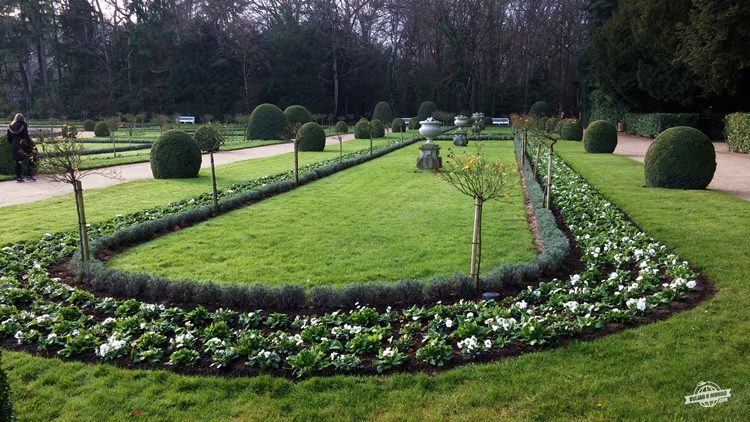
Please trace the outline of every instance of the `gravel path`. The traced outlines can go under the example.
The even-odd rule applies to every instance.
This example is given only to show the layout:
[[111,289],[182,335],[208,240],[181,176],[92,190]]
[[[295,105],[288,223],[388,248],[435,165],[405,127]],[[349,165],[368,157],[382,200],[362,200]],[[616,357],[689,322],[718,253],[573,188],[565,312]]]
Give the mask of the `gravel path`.
[[[39,175],[36,182],[17,183],[15,180],[0,182],[0,206],[6,206],[29,203],[56,196],[72,193],[72,187],[65,183],[53,182],[50,176],[44,175]],[[97,174],[87,175],[83,182],[85,190],[101,188],[133,181],[153,178],[149,162],[131,164],[108,167],[107,171],[112,175],[117,174],[118,178]],[[214,154],[214,159],[217,166],[245,160],[268,157],[293,152],[293,145],[288,143],[220,152]],[[338,139],[334,135],[326,140],[326,145],[338,145]],[[210,161],[206,153],[202,162],[202,168],[210,167]],[[353,133],[343,136],[344,142],[354,139]]]
[[[712,181],[707,189],[725,192],[750,201],[750,154],[729,152],[726,142],[713,142],[716,153],[717,168]],[[622,155],[640,162],[644,162],[646,152],[652,141],[651,139],[618,133],[618,144],[614,154]]]

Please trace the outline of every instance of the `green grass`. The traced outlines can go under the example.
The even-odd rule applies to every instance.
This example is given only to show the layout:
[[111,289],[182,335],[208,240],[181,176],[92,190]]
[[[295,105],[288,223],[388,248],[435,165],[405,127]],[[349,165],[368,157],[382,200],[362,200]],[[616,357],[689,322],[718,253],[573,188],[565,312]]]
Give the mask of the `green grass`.
[[[673,315],[669,319],[593,341],[576,341],[564,347],[489,364],[472,365],[433,375],[403,374],[384,377],[348,377],[314,378],[298,383],[266,376],[249,379],[182,376],[163,371],[126,370],[106,365],[94,365],[33,357],[24,353],[6,352],[3,357],[10,376],[14,404],[22,420],[132,420],[134,413],[146,420],[469,420],[716,420],[746,420],[750,410],[750,341],[747,334],[750,329],[750,304],[748,252],[750,248],[750,203],[719,192],[675,191],[643,188],[642,165],[620,156],[584,154],[580,143],[561,142],[555,147],[575,168],[654,236],[703,269],[717,283],[718,295],[691,310]],[[733,391],[730,400],[711,409],[684,405],[684,396],[692,393],[698,381],[708,380]]]
[[[112,219],[118,214],[125,214],[193,196],[210,191],[211,187],[210,169],[202,169],[197,178],[189,179],[156,180],[150,179],[131,182],[100,189],[86,190],[86,178],[83,179],[84,197],[88,222],[92,223]],[[75,229],[76,221],[75,202],[72,193],[28,204],[0,207],[5,223],[0,228],[0,245],[22,240],[30,240],[40,237],[46,232]],[[235,183],[290,170],[293,165],[292,153],[277,156],[248,160],[217,167],[217,183],[219,187],[225,187]],[[300,161],[302,165],[338,156],[338,145],[330,145],[322,152],[300,152]],[[343,143],[344,153],[362,149],[369,147],[369,141],[349,141]],[[376,140],[375,145],[384,143]]]
[[[323,284],[341,285],[352,282],[389,281],[468,271],[468,261],[473,223],[473,199],[463,195],[432,173],[417,172],[415,168],[417,146],[410,146],[384,157],[337,174],[299,189],[128,250],[111,261],[110,265],[124,270],[149,272],[177,279],[211,280],[220,283],[302,284],[307,287]],[[529,261],[536,255],[527,223],[522,194],[519,186],[511,203],[489,202],[484,206],[482,269],[489,270],[503,263]],[[513,143],[508,141],[487,143],[483,150],[489,160],[514,161]],[[445,155],[450,142],[441,142]]]

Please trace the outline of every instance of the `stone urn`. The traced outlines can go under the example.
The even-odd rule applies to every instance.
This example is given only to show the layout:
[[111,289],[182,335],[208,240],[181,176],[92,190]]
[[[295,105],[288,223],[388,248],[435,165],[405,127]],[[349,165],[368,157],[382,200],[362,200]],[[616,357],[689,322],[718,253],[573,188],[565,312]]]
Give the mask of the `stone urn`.
[[442,123],[431,117],[427,119],[419,122],[420,124],[419,133],[426,138],[427,138],[426,143],[431,144],[433,143],[432,139],[436,136],[442,132]]
[[432,118],[428,118],[427,120],[421,121],[419,131],[421,135],[428,139],[427,141],[419,147],[420,151],[420,156],[417,160],[417,169],[424,171],[437,171],[442,165],[442,161],[439,155],[440,146],[434,143],[432,139],[443,131],[441,122],[437,121]]
[[458,129],[453,139],[453,144],[457,146],[468,146],[468,140],[464,131],[463,128],[468,125],[469,119],[467,116],[459,115],[454,118],[454,125],[458,127]]

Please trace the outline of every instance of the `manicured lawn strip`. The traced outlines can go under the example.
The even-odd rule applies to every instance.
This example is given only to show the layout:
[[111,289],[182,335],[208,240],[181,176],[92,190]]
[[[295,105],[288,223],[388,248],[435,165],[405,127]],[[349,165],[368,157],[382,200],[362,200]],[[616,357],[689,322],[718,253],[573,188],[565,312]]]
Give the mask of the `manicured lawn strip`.
[[[567,347],[490,364],[465,366],[433,377],[423,374],[403,374],[385,377],[346,377],[314,378],[297,384],[277,378],[232,379],[187,377],[160,371],[131,371],[107,366],[32,357],[24,353],[6,352],[4,358],[11,382],[15,407],[23,420],[82,419],[131,420],[134,413],[153,419],[255,420],[268,419],[290,419],[473,420],[512,419],[661,420],[666,419],[743,420],[748,413],[748,394],[744,387],[750,377],[747,333],[750,327],[747,309],[750,298],[746,285],[749,278],[746,253],[750,229],[746,223],[748,203],[720,193],[685,191],[673,192],[642,188],[642,166],[623,157],[583,155],[580,144],[563,144],[556,147],[583,175],[632,216],[653,235],[705,270],[719,288],[716,297],[689,311],[676,314],[668,320],[590,342],[573,342]],[[721,388],[732,388],[732,399],[711,409],[684,405],[684,399],[701,379],[715,381]],[[664,214],[668,199],[680,199],[672,208],[680,208],[677,221]],[[696,193],[703,201],[692,200]]]
[[[84,195],[88,222],[93,223],[103,221],[113,218],[118,214],[125,214],[156,206],[211,191],[210,169],[202,169],[197,178],[191,179],[156,180],[150,179],[126,183],[102,189],[85,190]],[[0,230],[0,245],[22,240],[30,240],[49,232],[75,229],[76,217],[75,202],[72,194],[64,195],[28,204],[0,207],[5,217],[5,223]],[[293,167],[292,153],[276,156],[243,161],[217,167],[217,183],[220,188],[244,181],[289,170]],[[300,154],[300,165],[307,164],[338,156],[338,145],[331,145],[323,152],[304,152]],[[344,153],[369,148],[369,141],[350,141],[343,143]],[[386,143],[376,140],[375,145]],[[86,179],[82,185],[86,189]]]
[[[473,201],[456,191],[433,174],[416,172],[414,167],[415,149],[414,145],[288,193],[130,249],[111,260],[110,265],[123,270],[149,272],[175,279],[211,280],[218,283],[260,283],[274,285],[292,283],[310,287],[322,284],[341,285],[353,282],[392,281],[407,278],[425,278],[435,275],[467,271],[473,216]],[[487,271],[504,263],[529,261],[535,255],[520,188],[511,205],[489,202],[484,210],[484,241],[482,268]],[[485,144],[484,152],[490,160],[513,161],[513,143],[506,141]],[[448,149],[449,142],[441,142],[444,149]],[[198,269],[194,262],[203,263]]]

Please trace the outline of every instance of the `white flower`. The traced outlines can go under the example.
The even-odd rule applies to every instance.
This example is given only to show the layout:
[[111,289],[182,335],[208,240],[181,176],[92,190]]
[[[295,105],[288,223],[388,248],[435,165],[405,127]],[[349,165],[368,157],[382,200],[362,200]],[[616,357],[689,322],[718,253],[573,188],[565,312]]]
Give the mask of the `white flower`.
[[691,280],[687,282],[686,285],[689,289],[695,289],[697,284],[696,281],[692,280]]
[[447,328],[451,328],[453,325],[453,321],[450,319],[446,319],[445,322],[445,324]]
[[382,353],[382,356],[385,357],[393,357],[395,354],[395,350],[394,350],[389,347],[385,349],[384,349]]
[[528,305],[526,301],[522,300],[515,303],[516,306],[521,309],[526,309]]
[[491,340],[487,339],[484,342],[484,346],[486,349],[490,349],[492,347],[492,343]]

